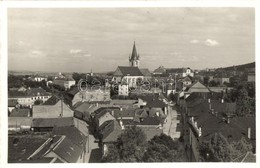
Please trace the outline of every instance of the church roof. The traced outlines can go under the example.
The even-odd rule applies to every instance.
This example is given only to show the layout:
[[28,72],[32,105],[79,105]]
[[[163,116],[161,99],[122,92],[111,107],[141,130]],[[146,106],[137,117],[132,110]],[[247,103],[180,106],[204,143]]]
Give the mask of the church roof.
[[138,60],[139,59],[139,55],[138,55],[136,50],[135,41],[134,43],[131,57],[130,56],[130,60]]
[[123,75],[124,76],[128,76],[126,75],[133,76],[144,76],[141,72],[139,68],[137,67],[131,67],[119,66],[118,69],[120,70]]
[[145,76],[151,76],[151,74],[149,70],[147,69],[140,69],[140,70],[144,77]]

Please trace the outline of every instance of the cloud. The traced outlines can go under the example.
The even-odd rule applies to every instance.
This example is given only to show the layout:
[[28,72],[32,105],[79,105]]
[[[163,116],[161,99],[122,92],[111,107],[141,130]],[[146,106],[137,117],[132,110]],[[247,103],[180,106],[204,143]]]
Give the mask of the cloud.
[[220,44],[215,40],[208,39],[206,40],[205,41],[205,45],[208,46],[216,46]]
[[42,52],[44,51],[38,50],[31,50],[29,53],[29,57],[34,58],[44,57],[46,55]]
[[201,41],[197,40],[193,39],[195,40],[191,40],[190,43],[193,44],[197,44]]
[[72,49],[68,52],[74,57],[81,58],[91,57],[91,54],[86,51],[82,51],[81,49]]
[[80,49],[72,49],[68,52],[70,52],[70,54],[77,54],[82,52],[82,50]]
[[29,46],[30,44],[25,42],[21,40],[19,41],[18,42],[17,40],[16,45],[20,47]]
[[91,57],[91,54],[85,54],[82,56],[87,57]]

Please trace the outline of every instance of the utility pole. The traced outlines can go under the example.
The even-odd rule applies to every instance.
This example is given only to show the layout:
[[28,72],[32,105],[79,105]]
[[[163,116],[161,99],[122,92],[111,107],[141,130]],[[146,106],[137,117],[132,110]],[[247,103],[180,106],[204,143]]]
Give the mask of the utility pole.
[[60,115],[62,119],[63,115],[63,96],[62,94],[60,100],[61,98],[61,114]]
[[89,152],[89,130],[88,132],[88,154]]
[[176,82],[177,84],[176,79],[177,74],[175,74],[175,94],[176,92]]

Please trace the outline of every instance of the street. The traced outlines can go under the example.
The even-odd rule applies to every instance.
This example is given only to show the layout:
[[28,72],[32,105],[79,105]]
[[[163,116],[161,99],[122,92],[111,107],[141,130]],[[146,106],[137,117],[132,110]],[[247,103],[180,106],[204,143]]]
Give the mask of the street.
[[[101,149],[99,149],[98,143],[95,143],[95,139],[93,135],[89,135],[88,127],[89,126],[86,122],[76,118],[74,118],[74,124],[76,128],[78,128],[79,131],[86,136],[87,140],[86,145],[86,152],[84,160],[85,163],[96,163],[100,162],[100,160],[102,156]],[[89,139],[88,137],[89,136]]]
[[177,130],[177,124],[181,122],[179,121],[177,112],[174,108],[174,106],[172,107],[167,108],[169,109],[168,114],[166,118],[166,122],[163,127],[163,130],[164,134],[168,135],[169,136],[173,139],[178,139],[180,136],[180,131]]

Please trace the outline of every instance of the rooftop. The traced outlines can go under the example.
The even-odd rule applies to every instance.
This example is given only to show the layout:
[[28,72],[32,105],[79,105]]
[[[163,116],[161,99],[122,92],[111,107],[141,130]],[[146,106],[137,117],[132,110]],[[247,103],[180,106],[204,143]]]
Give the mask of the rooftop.
[[11,163],[18,162],[24,160],[25,160],[37,149],[48,139],[48,135],[35,135],[37,136],[28,135],[10,136],[9,134],[8,139],[8,162]]
[[127,75],[134,76],[143,76],[143,75],[138,67],[130,67],[122,66],[118,66],[118,68],[121,72],[123,75],[124,76],[129,76]]
[[116,120],[109,120],[105,122],[100,126],[99,130],[100,128],[100,133],[102,141],[103,142],[115,142],[120,134],[122,133],[122,130],[119,124]]
[[8,107],[15,107],[18,103],[17,99],[8,99]]
[[61,98],[59,98],[55,95],[53,95],[53,96],[48,99],[48,100],[43,103],[43,105],[53,105],[57,104],[60,99]]
[[17,108],[19,109],[13,109],[11,112],[9,117],[30,117],[30,109],[23,109]]
[[74,122],[73,117],[67,117],[65,118],[34,118],[32,121],[32,127],[55,127],[70,126],[74,126]]
[[147,103],[145,106],[146,107],[158,107],[163,108],[168,106],[161,100],[159,100],[159,98],[157,96],[153,95],[146,95],[144,96],[139,96],[137,97],[141,99]]

